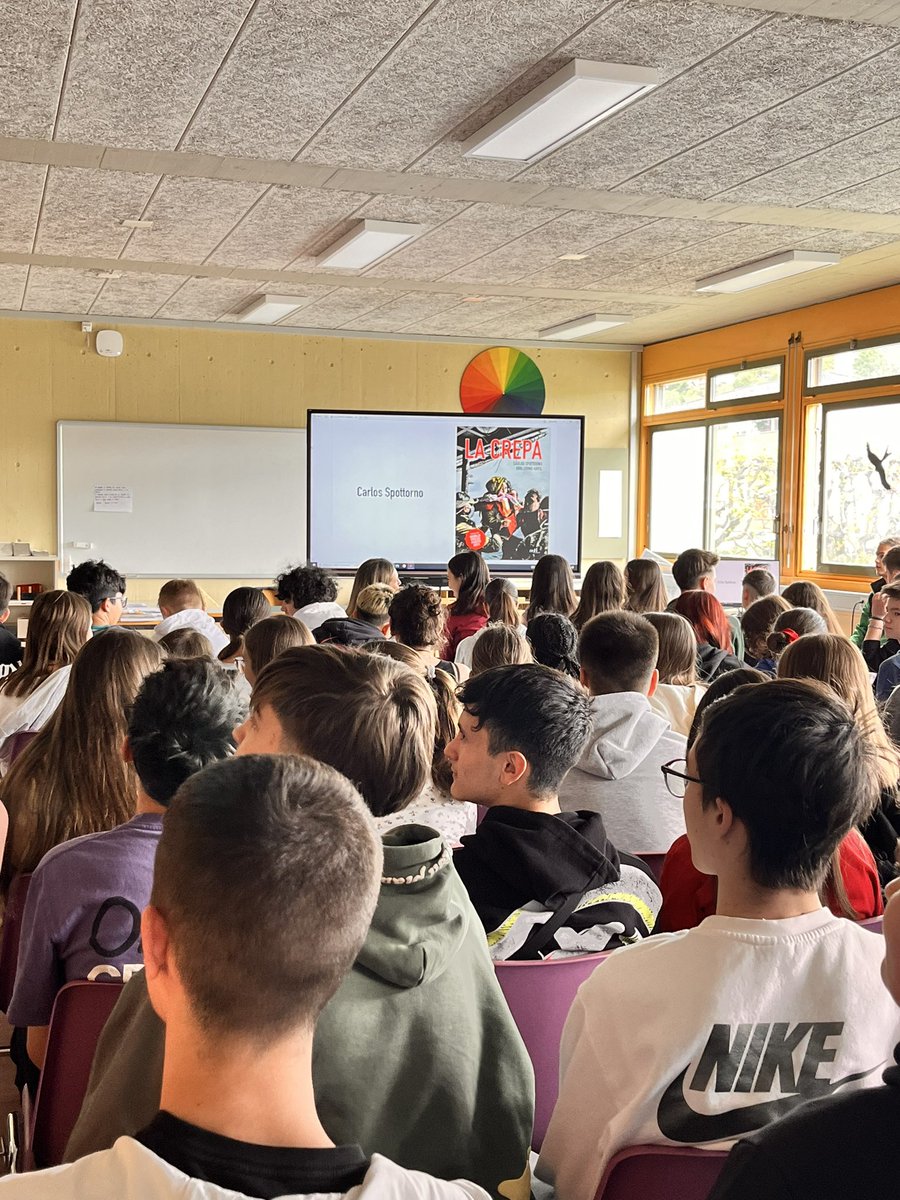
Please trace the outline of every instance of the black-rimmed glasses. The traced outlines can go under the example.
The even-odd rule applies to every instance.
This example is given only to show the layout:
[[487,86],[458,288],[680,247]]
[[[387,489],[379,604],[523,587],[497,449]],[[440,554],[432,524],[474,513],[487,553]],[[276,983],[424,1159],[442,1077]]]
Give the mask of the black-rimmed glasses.
[[668,789],[675,798],[683,799],[685,795],[687,782],[703,783],[697,776],[689,774],[678,768],[687,766],[687,759],[674,759],[660,767]]

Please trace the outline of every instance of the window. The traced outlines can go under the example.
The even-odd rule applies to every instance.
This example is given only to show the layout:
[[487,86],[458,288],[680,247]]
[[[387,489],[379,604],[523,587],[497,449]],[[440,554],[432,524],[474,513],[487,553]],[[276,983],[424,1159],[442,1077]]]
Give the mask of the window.
[[750,365],[742,364],[738,367],[713,370],[709,371],[709,405],[742,404],[781,398],[783,394],[783,358],[767,362],[758,362]]
[[652,385],[647,392],[648,412],[657,415],[706,407],[706,376],[703,374],[695,377]]
[[866,385],[875,381],[890,382],[900,381],[900,341],[894,338],[851,342],[849,346],[808,354],[806,361],[806,386],[811,391],[838,390]]
[[[900,530],[900,403],[897,399],[872,403],[838,403],[811,406],[807,419],[807,483],[805,499],[804,565],[822,571],[833,570],[871,574],[875,548],[881,539]],[[897,459],[891,451],[897,447]]]
[[724,557],[778,558],[778,545],[780,417],[768,415],[756,418],[734,419],[653,430],[650,442],[650,497],[649,546],[657,554],[676,554],[689,545],[707,546]]

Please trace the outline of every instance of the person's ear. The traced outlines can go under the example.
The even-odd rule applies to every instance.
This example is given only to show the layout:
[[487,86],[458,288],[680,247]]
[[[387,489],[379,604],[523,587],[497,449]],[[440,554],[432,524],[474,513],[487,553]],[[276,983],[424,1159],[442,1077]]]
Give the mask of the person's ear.
[[648,698],[653,696],[656,692],[659,684],[659,670],[655,667],[650,678],[646,693]]
[[129,763],[134,763],[134,758],[128,735],[126,734],[122,744],[122,757],[124,762]]
[[504,753],[501,757],[500,787],[509,787],[527,779],[531,772],[530,765],[524,755],[514,749]]
[[589,690],[589,685],[588,681],[587,676],[583,667],[581,667],[579,671],[579,680],[583,687],[587,690]]
[[0,624],[4,624],[10,616],[10,609],[6,608],[0,612]]
[[170,1003],[174,974],[174,966],[168,927],[161,911],[149,904],[142,913],[141,932],[145,976],[150,1000],[156,1014],[165,1023]]

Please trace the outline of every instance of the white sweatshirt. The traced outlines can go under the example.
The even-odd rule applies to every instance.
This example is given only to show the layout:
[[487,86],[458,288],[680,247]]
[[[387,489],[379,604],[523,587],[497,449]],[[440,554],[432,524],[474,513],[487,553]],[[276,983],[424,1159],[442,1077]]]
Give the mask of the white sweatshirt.
[[184,609],[162,620],[153,630],[153,639],[158,642],[163,637],[177,628],[193,628],[209,640],[215,657],[229,644],[230,639],[208,613],[201,609]]
[[[41,1171],[8,1177],[0,1181],[0,1191],[4,1196],[52,1200],[71,1200],[75,1197],[96,1200],[248,1200],[244,1195],[208,1182],[194,1179],[167,1163],[134,1139],[122,1136],[111,1149],[92,1154],[73,1163]],[[488,1193],[475,1184],[465,1181],[445,1182],[423,1173],[407,1170],[376,1154],[373,1158],[362,1183],[345,1193],[328,1193],[329,1200],[336,1200],[340,1194],[354,1200],[489,1200]],[[292,1193],[283,1200],[326,1200],[322,1194],[300,1196]]]
[[563,1033],[560,1061],[560,1092],[542,1148],[536,1175],[554,1186],[559,1200],[592,1200],[609,1159],[624,1146],[648,1143],[724,1148],[811,1098],[878,1084],[900,1036],[900,1012],[879,979],[884,939],[823,909],[793,919],[769,921],[710,916],[695,929],[656,937],[615,952],[579,989]]
[[673,731],[686,737],[689,733],[699,701],[706,691],[708,685],[701,683],[688,685],[660,684],[649,699],[650,709],[668,721]]

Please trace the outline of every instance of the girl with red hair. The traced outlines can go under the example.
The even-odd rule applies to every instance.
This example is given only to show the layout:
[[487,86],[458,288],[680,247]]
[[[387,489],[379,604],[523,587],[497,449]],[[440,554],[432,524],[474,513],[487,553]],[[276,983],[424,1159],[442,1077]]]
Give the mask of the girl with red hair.
[[701,590],[691,590],[681,594],[673,605],[673,610],[687,619],[693,628],[698,645],[697,674],[701,681],[708,682],[719,675],[742,666],[741,662],[732,652],[730,627],[723,606],[712,593]]

